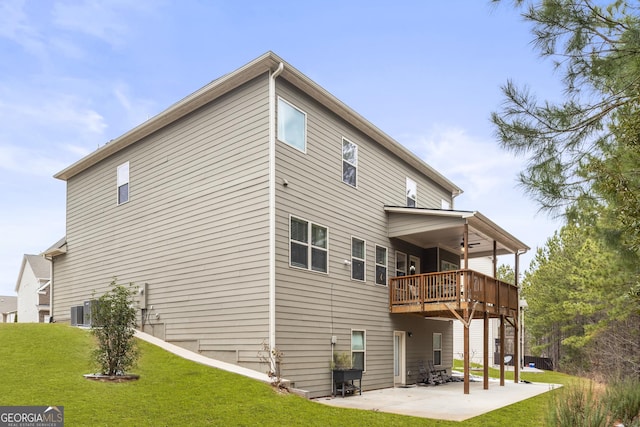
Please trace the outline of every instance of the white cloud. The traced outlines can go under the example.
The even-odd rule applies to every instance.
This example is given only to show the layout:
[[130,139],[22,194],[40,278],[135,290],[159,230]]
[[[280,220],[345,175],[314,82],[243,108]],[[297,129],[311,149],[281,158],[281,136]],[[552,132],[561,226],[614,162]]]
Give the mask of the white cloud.
[[477,201],[490,197],[498,191],[508,190],[513,191],[517,185],[516,179],[521,163],[508,153],[498,147],[497,143],[472,137],[462,129],[435,127],[424,135],[403,137],[403,143],[429,164],[442,173],[465,191],[463,197],[472,201]]
[[65,167],[66,163],[57,158],[48,155],[40,151],[11,145],[0,145],[0,168],[8,171],[20,173],[27,173],[32,175],[49,177]]
[[44,56],[45,44],[41,34],[31,22],[25,10],[26,0],[4,0],[0,2],[0,36],[16,42],[29,52],[38,56]]
[[121,81],[114,84],[113,92],[119,104],[124,110],[127,116],[127,123],[130,127],[134,127],[149,119],[153,115],[152,111],[155,104],[151,101],[137,98],[132,95],[129,86]]
[[[471,136],[464,129],[456,128],[435,127],[421,135],[406,135],[401,138],[402,143],[433,167],[462,188],[464,192],[455,202],[455,209],[480,211],[504,229],[533,249],[521,257],[522,269],[527,268],[535,253],[535,248],[544,245],[548,237],[561,226],[561,220],[550,218],[544,213],[539,212],[539,207],[518,187],[517,176],[523,165],[523,160],[514,158],[511,154],[501,149],[496,142]],[[513,263],[513,256],[504,256],[500,262]]]
[[113,46],[122,46],[130,33],[130,27],[125,18],[131,17],[131,13],[146,14],[151,13],[158,4],[157,2],[121,0],[86,0],[82,1],[74,0],[56,1],[52,12],[54,25],[65,30],[82,33],[104,41]]
[[40,176],[50,176],[97,147],[99,143],[104,142],[107,125],[103,116],[91,108],[84,99],[66,94],[42,92],[28,88],[17,88],[10,90],[0,88],[0,169]]

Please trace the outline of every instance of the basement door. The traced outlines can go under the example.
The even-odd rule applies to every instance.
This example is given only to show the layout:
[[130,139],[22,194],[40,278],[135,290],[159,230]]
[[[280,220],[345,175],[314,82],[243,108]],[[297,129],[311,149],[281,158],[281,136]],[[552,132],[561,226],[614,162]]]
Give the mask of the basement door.
[[406,346],[405,331],[394,331],[394,386],[405,385],[406,383]]

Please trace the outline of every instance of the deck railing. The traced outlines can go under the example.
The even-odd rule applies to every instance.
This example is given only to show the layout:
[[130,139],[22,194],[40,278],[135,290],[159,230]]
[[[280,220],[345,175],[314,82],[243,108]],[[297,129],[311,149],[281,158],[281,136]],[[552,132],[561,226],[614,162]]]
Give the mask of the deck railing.
[[[484,310],[498,313],[504,310],[518,310],[518,287],[472,270],[453,270],[455,271],[438,272],[390,278],[389,293],[390,312],[394,312],[393,307],[402,306],[404,311],[430,311],[430,305],[444,304],[453,309],[460,309],[476,302],[483,304]],[[407,310],[408,306],[414,306],[416,310]]]

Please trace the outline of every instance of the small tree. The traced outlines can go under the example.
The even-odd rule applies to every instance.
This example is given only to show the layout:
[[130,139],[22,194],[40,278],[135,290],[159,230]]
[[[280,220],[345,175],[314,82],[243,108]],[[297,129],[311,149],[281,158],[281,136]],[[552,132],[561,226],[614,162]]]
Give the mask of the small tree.
[[102,374],[112,376],[125,374],[127,370],[136,364],[139,354],[134,337],[136,322],[136,311],[133,298],[136,293],[137,287],[131,282],[128,287],[117,284],[115,277],[111,284],[112,289],[97,299],[92,306],[92,324],[91,331],[97,340],[97,347],[92,354],[94,362],[100,367]]
[[285,389],[286,387],[282,380],[281,369],[284,356],[284,353],[276,347],[271,348],[266,339],[262,344],[262,349],[257,353],[261,364],[266,364],[268,367],[267,374],[272,381],[272,385],[278,389]]

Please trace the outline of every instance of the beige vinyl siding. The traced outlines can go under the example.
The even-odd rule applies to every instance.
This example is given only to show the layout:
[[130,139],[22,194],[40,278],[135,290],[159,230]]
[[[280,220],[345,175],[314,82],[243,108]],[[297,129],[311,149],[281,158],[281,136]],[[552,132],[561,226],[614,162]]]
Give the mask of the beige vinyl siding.
[[[149,321],[154,323],[168,341],[199,340],[199,347],[231,352],[250,350],[255,355],[263,338],[268,335],[268,80],[266,73],[233,91],[71,178],[67,181],[67,231],[68,253],[55,260],[56,296],[56,320],[68,320],[70,307],[105,291],[112,278],[117,277],[119,282],[147,283],[147,308],[151,307]],[[116,166],[130,161],[130,197],[128,203],[116,206]]]
[[[366,331],[366,371],[363,377],[364,390],[393,386],[393,329],[399,330],[388,311],[388,287],[375,284],[375,244],[389,248],[388,276],[392,276],[395,269],[395,248],[387,236],[387,218],[383,205],[405,205],[406,176],[411,176],[418,184],[418,207],[439,208],[443,197],[451,197],[445,190],[437,186],[376,143],[352,128],[339,118],[280,79],[276,82],[278,94],[307,113],[307,154],[281,143],[277,143],[277,183],[287,179],[288,186],[277,185],[276,244],[277,286],[276,290],[277,346],[295,363],[285,362],[283,376],[296,379],[296,386],[309,391],[312,396],[327,395],[331,389],[331,374],[329,368],[331,357],[331,335],[338,336],[336,351],[350,351],[352,329]],[[289,267],[289,214],[328,227],[328,274],[305,271]],[[358,145],[358,189],[342,182],[342,136]],[[351,258],[351,235],[367,241],[366,282],[351,280],[350,267],[343,262]],[[425,326],[415,325],[416,330]]]

